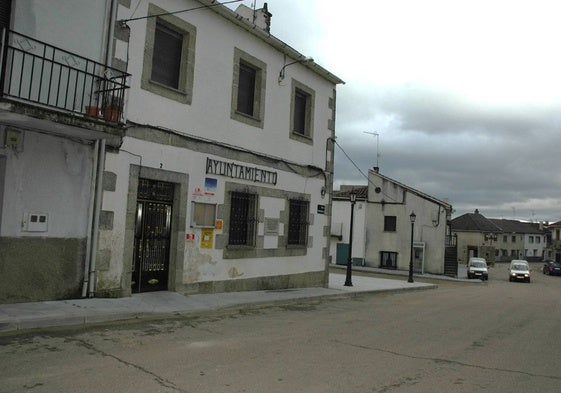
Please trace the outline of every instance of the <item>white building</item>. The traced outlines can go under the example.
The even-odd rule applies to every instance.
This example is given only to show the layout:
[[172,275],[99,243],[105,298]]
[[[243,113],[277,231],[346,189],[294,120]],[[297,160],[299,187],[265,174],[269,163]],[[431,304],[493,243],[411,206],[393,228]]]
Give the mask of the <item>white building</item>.
[[[413,246],[413,269],[417,273],[449,274],[445,269],[445,253],[450,237],[449,223],[452,207],[449,203],[437,199],[380,174],[376,169],[370,169],[369,174],[369,181],[365,208],[356,210],[355,204],[355,218],[359,222],[354,227],[353,235],[352,256],[354,264],[362,264],[367,267],[408,270],[411,257],[411,246]],[[348,195],[351,190],[343,190],[334,197],[332,234],[339,221],[345,221],[344,216],[350,205]],[[449,260],[452,268],[451,276],[456,274],[457,264],[455,249],[452,244],[453,254]],[[336,250],[342,248],[331,246],[332,258],[339,262],[343,258],[337,258]],[[339,242],[344,243],[347,238],[344,234]],[[415,220],[412,226],[411,216],[414,212]]]
[[[60,244],[72,238],[73,246],[65,263],[34,281],[56,276],[71,289],[64,293],[51,290],[28,297],[21,290],[0,291],[0,301],[74,297],[85,287],[91,296],[125,296],[141,291],[170,290],[182,293],[264,289],[327,285],[328,273],[333,151],[331,140],[335,131],[335,87],[342,81],[268,32],[271,15],[265,7],[256,11],[255,24],[247,18],[247,7],[240,9],[241,15],[210,0],[161,0],[131,5],[131,1],[105,2],[72,1],[71,16],[60,14],[59,0],[29,0],[30,7],[12,9],[12,26],[37,39],[50,39],[70,51],[70,43],[88,32],[77,26],[94,26],[90,41],[80,54],[115,67],[109,72],[87,70],[73,89],[81,94],[94,92],[78,107],[40,108],[45,118],[40,133],[35,125],[13,121],[14,113],[39,104],[4,95],[0,120],[6,141],[19,131],[25,144],[22,150],[16,141],[0,152],[0,202],[3,195],[0,239],[12,246],[38,238],[49,244],[50,254],[37,244],[35,249],[43,258],[27,255],[26,269],[8,279],[26,284],[31,273],[43,269],[46,261],[60,260]],[[50,223],[42,232],[22,231],[22,217],[37,213]],[[29,181],[17,177],[18,169],[29,180],[26,161],[42,170]],[[20,255],[0,251],[0,256],[16,266]],[[110,118],[109,102],[118,103],[116,117]],[[35,35],[47,24],[54,35]],[[16,200],[24,194],[30,199],[20,207]],[[35,24],[15,23],[19,20],[33,20]],[[124,83],[131,85],[124,100]],[[52,20],[66,18],[60,27]],[[22,112],[25,121],[34,116]],[[64,53],[67,62],[75,57]],[[31,192],[35,186],[42,196]],[[62,132],[73,121],[70,131]],[[54,283],[41,282],[47,288]]]

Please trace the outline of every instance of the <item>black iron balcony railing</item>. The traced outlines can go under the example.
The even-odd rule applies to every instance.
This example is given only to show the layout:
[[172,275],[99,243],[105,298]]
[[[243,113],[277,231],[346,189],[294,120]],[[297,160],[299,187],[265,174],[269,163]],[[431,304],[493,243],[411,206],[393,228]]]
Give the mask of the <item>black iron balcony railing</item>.
[[70,112],[113,123],[120,123],[124,121],[123,111],[127,79],[130,74],[37,40],[31,37],[9,30],[3,30],[2,43],[2,69],[0,83],[2,96],[56,109],[65,112]]

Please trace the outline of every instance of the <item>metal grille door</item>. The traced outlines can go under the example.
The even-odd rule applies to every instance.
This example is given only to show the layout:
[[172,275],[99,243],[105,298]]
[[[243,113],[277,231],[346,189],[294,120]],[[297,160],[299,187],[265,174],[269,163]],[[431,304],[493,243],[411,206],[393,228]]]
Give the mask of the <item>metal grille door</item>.
[[137,207],[136,211],[134,257],[132,269],[132,292],[142,292],[162,290],[166,290],[168,286],[170,240],[173,193],[173,184],[169,183],[140,179],[139,184]]

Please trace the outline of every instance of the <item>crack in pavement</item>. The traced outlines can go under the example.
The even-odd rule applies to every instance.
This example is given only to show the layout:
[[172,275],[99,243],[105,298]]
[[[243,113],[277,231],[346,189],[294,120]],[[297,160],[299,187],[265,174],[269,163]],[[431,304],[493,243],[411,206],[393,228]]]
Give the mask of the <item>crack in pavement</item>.
[[490,371],[495,371],[525,375],[531,377],[538,377],[556,380],[561,380],[561,376],[548,375],[542,374],[537,374],[524,371],[493,367],[484,366],[446,359],[411,355],[385,349],[373,347],[336,340],[331,340],[334,342],[340,344],[362,349],[380,352],[402,357],[418,360],[424,360],[431,361],[438,364],[447,364],[468,367]]
[[178,387],[171,381],[141,366],[131,362],[125,360],[97,348],[92,344],[84,340],[80,339],[73,338],[66,341],[74,342],[82,346],[87,349],[95,352],[103,356],[112,358],[121,363],[127,366],[132,367],[140,371],[153,377],[157,383],[164,387],[169,388],[181,393],[188,393],[187,391],[182,389]]

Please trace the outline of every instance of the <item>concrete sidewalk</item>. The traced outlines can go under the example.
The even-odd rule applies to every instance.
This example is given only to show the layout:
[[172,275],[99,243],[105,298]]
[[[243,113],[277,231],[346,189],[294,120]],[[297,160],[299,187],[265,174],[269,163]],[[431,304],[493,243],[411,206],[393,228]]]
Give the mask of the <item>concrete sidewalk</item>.
[[279,303],[305,299],[325,297],[348,296],[359,293],[429,289],[436,288],[436,285],[416,282],[411,284],[401,277],[386,279],[353,275],[353,287],[344,287],[345,272],[341,270],[341,274],[335,273],[329,274],[329,288],[305,288],[263,291],[184,295],[173,292],[156,292],[136,294],[131,297],[110,299],[104,298],[95,298],[10,304],[0,304],[0,333],[61,326],[79,326],[121,320],[148,319],[153,318],[194,314],[223,309],[231,309]]

